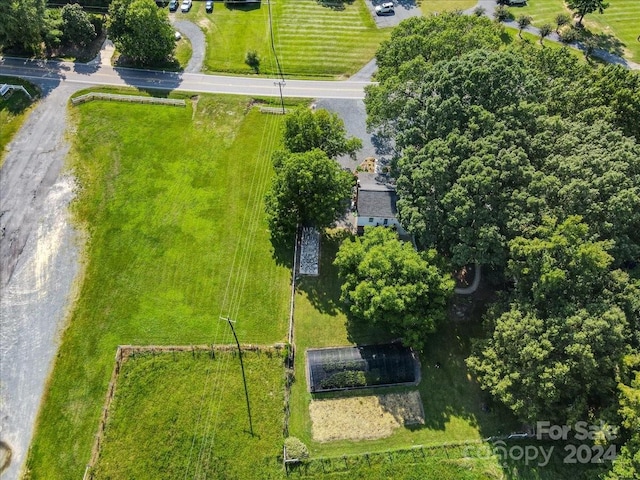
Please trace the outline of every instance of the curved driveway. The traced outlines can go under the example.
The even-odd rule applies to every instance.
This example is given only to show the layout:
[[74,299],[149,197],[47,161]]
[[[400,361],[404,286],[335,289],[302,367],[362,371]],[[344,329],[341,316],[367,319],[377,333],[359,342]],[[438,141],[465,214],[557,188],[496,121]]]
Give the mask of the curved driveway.
[[190,73],[200,72],[203,64],[206,51],[206,40],[203,32],[197,25],[190,21],[184,20],[178,20],[172,19],[172,22],[176,29],[189,39],[192,49],[192,54],[187,66],[185,67],[184,71]]

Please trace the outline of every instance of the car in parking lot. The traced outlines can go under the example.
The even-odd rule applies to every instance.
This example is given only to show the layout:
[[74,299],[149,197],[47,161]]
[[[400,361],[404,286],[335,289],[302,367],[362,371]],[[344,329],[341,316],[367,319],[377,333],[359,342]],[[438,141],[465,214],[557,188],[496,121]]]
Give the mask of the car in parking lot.
[[169,11],[173,12],[177,11],[179,4],[179,0],[170,0],[169,5]]
[[183,0],[181,6],[181,11],[184,13],[189,12],[189,11],[191,8],[192,4],[192,0]]
[[205,4],[205,9],[207,13],[211,13],[213,10],[213,0],[207,0]]
[[390,13],[394,13],[394,4],[391,2],[386,2],[379,5],[375,6],[375,11],[377,15],[387,14]]

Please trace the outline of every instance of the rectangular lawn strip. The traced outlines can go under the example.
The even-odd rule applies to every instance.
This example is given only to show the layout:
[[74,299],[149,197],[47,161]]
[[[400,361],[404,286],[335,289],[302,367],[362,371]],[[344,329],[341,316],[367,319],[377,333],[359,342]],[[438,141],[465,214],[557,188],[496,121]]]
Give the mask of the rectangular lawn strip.
[[251,406],[254,436],[249,435],[246,404],[238,355],[234,352],[216,352],[213,360],[207,351],[174,353],[140,354],[124,362],[118,380],[98,461],[94,469],[95,479],[124,478],[146,479],[173,478],[279,478],[283,476],[278,456],[282,453],[282,435],[284,382],[283,359],[280,353],[242,352]]
[[[284,0],[271,5],[274,29],[274,40],[280,64],[285,75],[300,76],[323,76],[336,77],[353,74],[372,59],[381,41],[390,35],[390,29],[377,29],[364,0],[341,4],[344,9],[326,7],[314,0]],[[224,6],[216,4],[213,14],[204,14],[204,8],[195,5],[190,15],[203,29],[207,38],[207,55],[205,61],[205,69],[212,72],[249,73],[250,69],[243,61],[248,50],[256,50],[260,57],[260,73],[271,75],[278,73],[270,42],[268,7],[265,3],[254,7]]]
[[217,319],[220,313],[233,315],[241,343],[269,344],[286,338],[290,269],[275,262],[264,217],[263,196],[271,174],[270,153],[279,141],[281,116],[261,115],[245,98],[200,96],[196,105],[185,108],[100,102],[90,102],[71,110],[78,120],[73,143],[72,169],[81,188],[73,208],[78,219],[91,235],[86,247],[86,268],[78,299],[63,338],[40,417],[28,465],[36,478],[81,478],[89,454],[118,344],[207,344],[233,341],[226,324]]

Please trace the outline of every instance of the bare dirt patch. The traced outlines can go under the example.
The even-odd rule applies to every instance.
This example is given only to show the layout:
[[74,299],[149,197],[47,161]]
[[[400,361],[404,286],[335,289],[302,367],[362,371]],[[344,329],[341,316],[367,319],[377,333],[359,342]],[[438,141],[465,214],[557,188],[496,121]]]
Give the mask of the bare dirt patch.
[[382,438],[390,436],[396,429],[406,425],[419,424],[424,424],[424,414],[419,391],[409,392],[320,400],[313,400],[310,405],[310,415],[312,422],[312,434],[314,441],[325,442],[337,440],[365,440]]

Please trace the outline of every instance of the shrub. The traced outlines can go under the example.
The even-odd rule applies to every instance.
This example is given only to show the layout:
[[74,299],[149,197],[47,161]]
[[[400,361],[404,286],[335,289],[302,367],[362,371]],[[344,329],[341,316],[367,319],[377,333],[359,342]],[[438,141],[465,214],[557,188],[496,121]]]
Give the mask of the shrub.
[[509,20],[513,18],[513,15],[509,11],[504,5],[500,5],[495,9],[494,14],[494,19],[499,22]]
[[260,61],[258,54],[255,50],[248,50],[245,56],[245,63],[257,73],[259,73]]
[[286,455],[285,460],[301,460],[305,459],[309,457],[309,452],[307,446],[301,441],[295,437],[287,437],[284,442],[285,451]]
[[560,31],[559,36],[562,42],[567,44],[576,42],[580,36],[579,32],[573,27],[569,27]]

